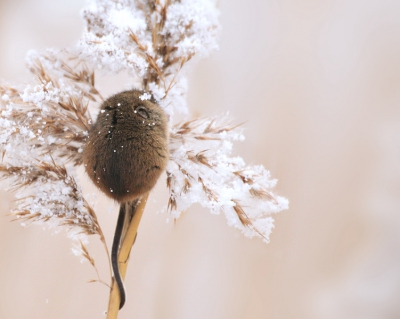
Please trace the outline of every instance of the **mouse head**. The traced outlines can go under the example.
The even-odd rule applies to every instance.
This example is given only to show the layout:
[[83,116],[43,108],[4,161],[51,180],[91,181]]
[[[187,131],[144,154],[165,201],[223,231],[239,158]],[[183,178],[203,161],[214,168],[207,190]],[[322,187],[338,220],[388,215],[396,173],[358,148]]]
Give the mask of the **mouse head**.
[[164,127],[167,121],[166,115],[162,108],[156,104],[154,100],[150,100],[142,99],[143,91],[135,90],[131,90],[127,91],[124,91],[114,95],[109,98],[103,103],[98,117],[103,121],[110,122],[115,125],[116,123],[131,125],[138,125],[142,127],[149,126],[158,126],[160,125]]

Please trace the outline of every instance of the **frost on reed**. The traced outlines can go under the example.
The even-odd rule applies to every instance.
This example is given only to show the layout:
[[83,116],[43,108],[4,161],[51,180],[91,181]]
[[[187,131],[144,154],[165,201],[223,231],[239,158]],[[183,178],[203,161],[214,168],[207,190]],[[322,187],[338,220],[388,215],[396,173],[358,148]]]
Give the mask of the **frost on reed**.
[[195,57],[206,57],[212,50],[217,48],[217,35],[220,28],[218,20],[219,13],[216,8],[216,0],[155,0],[151,1],[141,0],[121,0],[117,1],[103,0],[92,1],[83,11],[83,16],[87,23],[87,30],[83,35],[75,52],[83,59],[95,68],[109,74],[126,71],[137,79],[141,88],[150,92],[159,104],[171,115],[176,111],[187,113],[186,101],[187,81],[181,71],[185,64]]
[[269,172],[262,166],[247,166],[241,157],[231,157],[232,141],[244,140],[244,136],[238,130],[238,125],[230,125],[225,117],[216,118],[197,119],[176,125],[172,128],[170,147],[171,159],[167,168],[167,183],[170,193],[168,207],[175,219],[192,204],[197,203],[216,214],[224,212],[229,225],[240,229],[246,237],[262,237],[265,242],[269,242],[269,236],[273,227],[273,219],[270,215],[288,207],[287,199],[273,194],[271,190],[276,184],[276,180],[271,180]]
[[3,158],[0,168],[0,175],[16,193],[18,203],[12,214],[25,221],[53,221],[58,225],[66,225],[77,230],[78,234],[98,234],[105,242],[95,214],[84,198],[75,178],[75,167],[81,165],[81,153],[92,121],[88,110],[91,105],[98,107],[103,99],[96,87],[94,70],[107,74],[115,74],[124,71],[129,73],[136,87],[144,90],[143,99],[153,98],[169,113],[171,121],[170,160],[167,170],[167,186],[170,192],[168,208],[173,217],[177,218],[193,204],[198,203],[213,213],[224,212],[230,226],[238,228],[248,237],[257,236],[268,242],[273,223],[272,214],[288,208],[288,202],[285,198],[277,196],[270,190],[277,184],[263,166],[246,166],[242,158],[231,156],[233,142],[244,139],[237,125],[232,125],[226,117],[195,119],[173,125],[173,113],[187,113],[186,99],[187,83],[183,69],[197,58],[206,56],[217,47],[217,37],[220,28],[215,0],[116,0],[97,0],[92,2],[81,12],[87,26],[77,46],[60,51],[49,50],[44,54],[30,53],[27,60],[28,67],[35,77],[35,82],[24,87],[16,87],[5,84],[0,85],[0,92],[2,112],[0,118],[0,146]]
[[36,77],[36,82],[21,89],[4,84],[0,85],[1,108],[0,125],[0,147],[2,155],[2,163],[0,167],[1,178],[8,181],[9,188],[16,192],[16,207],[10,212],[20,220],[34,222],[45,221],[49,225],[67,225],[74,239],[84,239],[84,235],[98,234],[103,239],[96,215],[83,196],[80,188],[77,184],[73,167],[81,163],[80,153],[85,142],[91,121],[87,108],[89,100],[95,100],[98,94],[93,85],[94,75],[84,67],[78,65],[73,69],[50,53],[41,56],[31,53],[28,59],[28,67]]

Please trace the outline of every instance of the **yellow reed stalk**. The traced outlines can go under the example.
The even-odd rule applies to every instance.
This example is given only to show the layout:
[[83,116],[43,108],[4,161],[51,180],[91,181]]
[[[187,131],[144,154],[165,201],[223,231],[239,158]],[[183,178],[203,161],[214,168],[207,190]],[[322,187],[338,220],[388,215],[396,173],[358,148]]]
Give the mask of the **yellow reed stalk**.
[[[120,250],[118,256],[119,269],[122,279],[124,280],[129,260],[130,252],[133,245],[135,241],[136,236],[138,227],[146,205],[148,196],[148,193],[142,197],[138,205],[135,213],[131,221],[125,236],[121,245]],[[118,287],[113,277],[112,283],[107,314],[107,319],[117,319],[120,303],[120,296]]]

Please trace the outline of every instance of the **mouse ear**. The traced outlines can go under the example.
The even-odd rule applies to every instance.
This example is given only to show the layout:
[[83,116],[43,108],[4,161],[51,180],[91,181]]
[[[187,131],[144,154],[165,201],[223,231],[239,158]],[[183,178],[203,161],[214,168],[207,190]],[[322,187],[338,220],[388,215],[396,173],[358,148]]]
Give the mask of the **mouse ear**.
[[147,119],[149,118],[149,114],[147,110],[144,106],[138,106],[140,107],[136,108],[135,113],[136,113],[142,117],[142,118]]

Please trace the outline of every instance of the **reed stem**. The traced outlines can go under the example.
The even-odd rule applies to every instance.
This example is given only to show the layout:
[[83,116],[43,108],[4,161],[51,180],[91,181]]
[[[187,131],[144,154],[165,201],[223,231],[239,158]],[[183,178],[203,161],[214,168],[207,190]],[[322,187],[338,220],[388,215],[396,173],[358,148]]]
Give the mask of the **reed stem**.
[[[136,211],[131,221],[125,236],[121,245],[120,250],[118,256],[119,269],[122,279],[124,280],[129,260],[130,254],[131,249],[135,241],[136,236],[138,227],[146,205],[149,193],[148,193],[143,196],[138,204]],[[109,302],[107,314],[107,319],[117,319],[120,303],[120,296],[118,287],[113,277],[111,286]]]

